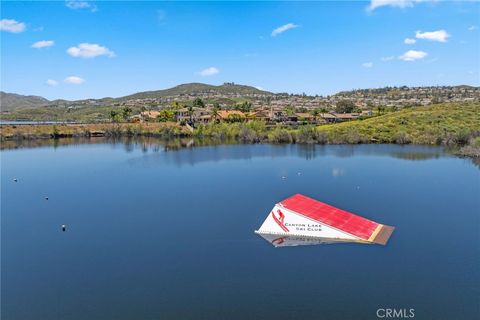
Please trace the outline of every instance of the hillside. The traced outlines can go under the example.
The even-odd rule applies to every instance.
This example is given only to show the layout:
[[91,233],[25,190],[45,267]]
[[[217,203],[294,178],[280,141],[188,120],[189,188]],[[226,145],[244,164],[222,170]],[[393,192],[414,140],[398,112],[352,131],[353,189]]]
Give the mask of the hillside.
[[480,103],[450,103],[412,108],[408,108],[397,112],[389,113],[368,119],[321,126],[318,129],[319,133],[325,135],[329,143],[404,143],[427,144],[464,144],[469,137],[480,135]]
[[218,86],[199,83],[189,83],[176,86],[172,88],[161,90],[141,92],[126,96],[114,99],[115,100],[146,99],[144,98],[156,98],[179,95],[189,95],[204,93],[214,93],[231,95],[266,94],[274,94],[269,92],[263,91],[251,86],[234,84],[223,84]]
[[38,96],[28,95],[29,96],[19,94],[9,93],[1,91],[0,94],[0,111],[9,111],[17,109],[26,108],[37,108],[45,105],[49,103],[50,101],[42,97]]
[[230,96],[258,94],[268,95],[273,93],[263,91],[251,86],[226,83],[218,86],[199,83],[186,83],[171,88],[160,90],[140,92],[131,95],[115,98],[108,97],[99,99],[85,99],[73,101],[59,99],[50,101],[40,96],[28,96],[11,93],[1,92],[1,111],[14,111],[20,109],[33,109],[49,105],[81,105],[88,106],[94,104],[101,106],[109,105],[135,99],[161,98],[182,95],[198,95],[204,93],[229,95]]

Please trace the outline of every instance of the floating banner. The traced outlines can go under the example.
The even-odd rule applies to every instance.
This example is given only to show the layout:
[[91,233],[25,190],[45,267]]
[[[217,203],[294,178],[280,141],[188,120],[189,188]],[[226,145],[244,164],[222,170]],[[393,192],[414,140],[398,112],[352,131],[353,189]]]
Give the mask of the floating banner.
[[385,245],[393,232],[394,227],[381,224],[305,196],[300,194],[297,194],[276,204],[269,214],[260,228],[255,232],[266,238],[265,235],[278,236],[279,240],[283,236],[294,236],[302,238],[315,239],[323,243],[327,242],[346,242],[373,243]]

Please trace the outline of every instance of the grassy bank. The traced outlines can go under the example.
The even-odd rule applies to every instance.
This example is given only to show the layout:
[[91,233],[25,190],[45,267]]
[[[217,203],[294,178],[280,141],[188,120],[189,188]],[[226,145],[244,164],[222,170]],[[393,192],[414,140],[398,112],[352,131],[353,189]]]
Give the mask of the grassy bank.
[[4,125],[0,126],[0,139],[4,141],[9,140],[36,139],[64,138],[77,137],[94,137],[101,136],[110,137],[133,136],[155,136],[176,137],[187,136],[191,134],[186,128],[174,123],[96,123],[94,124],[69,124],[43,125]]
[[244,123],[215,123],[204,125],[200,125],[192,132],[176,123],[131,123],[76,124],[58,125],[9,125],[0,127],[0,136],[1,140],[22,139],[75,137],[107,136],[151,136],[174,137],[193,137],[198,139],[231,140],[249,143],[263,142],[280,143],[307,143],[336,144],[381,143],[443,145],[457,147],[459,153],[471,156],[480,156],[480,103],[459,103],[457,104],[445,104],[411,108],[366,119],[320,126],[301,126],[294,128],[279,125],[267,127],[265,123],[260,121],[251,121]]
[[319,133],[323,134],[329,143],[396,143],[401,144],[412,143],[416,144],[461,145],[468,143],[470,139],[480,135],[480,103],[464,104],[448,104],[434,105],[407,109],[364,120],[324,126],[318,128]]

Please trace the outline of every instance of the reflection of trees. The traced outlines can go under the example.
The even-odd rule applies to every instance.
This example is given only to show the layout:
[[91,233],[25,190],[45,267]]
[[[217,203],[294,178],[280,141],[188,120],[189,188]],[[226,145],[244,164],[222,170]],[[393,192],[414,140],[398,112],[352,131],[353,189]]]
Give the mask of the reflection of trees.
[[392,153],[391,154],[392,157],[406,160],[414,160],[412,161],[419,160],[426,160],[440,157],[440,154],[438,153],[417,152],[401,152],[395,153],[396,152]]
[[[172,160],[178,164],[187,163],[192,164],[205,161],[215,161],[233,159],[247,159],[255,157],[270,157],[283,156],[288,154],[309,160],[324,156],[349,157],[356,155],[388,156],[404,160],[417,161],[436,159],[446,154],[455,154],[455,150],[416,145],[401,146],[397,145],[334,145],[300,144],[279,145],[267,144],[244,144],[235,140],[207,138],[175,138],[167,139],[156,137],[137,137],[107,137],[44,139],[35,139],[3,140],[0,145],[0,149],[4,150],[9,149],[47,147],[57,148],[69,145],[92,144],[107,144],[114,148],[123,148],[129,153],[139,149],[144,153],[152,152],[157,153],[162,150],[167,151],[181,151],[196,148],[196,152],[190,152],[187,156],[183,153],[174,156]],[[476,166],[480,167],[480,158],[469,158]],[[225,145],[239,145],[239,148],[224,148]],[[202,147],[212,147],[200,152],[199,151]]]
[[307,160],[310,160],[315,158],[318,154],[317,149],[315,144],[299,144],[298,146],[298,150],[301,157]]

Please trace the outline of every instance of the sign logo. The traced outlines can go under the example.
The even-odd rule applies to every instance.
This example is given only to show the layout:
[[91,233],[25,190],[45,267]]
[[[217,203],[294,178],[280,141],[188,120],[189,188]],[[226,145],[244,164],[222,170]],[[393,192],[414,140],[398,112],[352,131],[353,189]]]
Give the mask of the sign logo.
[[414,318],[415,316],[415,309],[413,308],[408,309],[404,308],[400,309],[392,308],[378,308],[376,314],[378,318],[393,319],[399,319]]
[[284,237],[277,238],[271,241],[272,244],[279,245],[283,243],[284,241],[285,243],[285,239],[289,237],[284,236]]
[[283,231],[288,232],[289,232],[289,229],[285,226],[284,222],[285,216],[282,211],[278,209],[277,212],[277,216],[273,210],[271,213],[272,217],[277,224],[281,227]]

